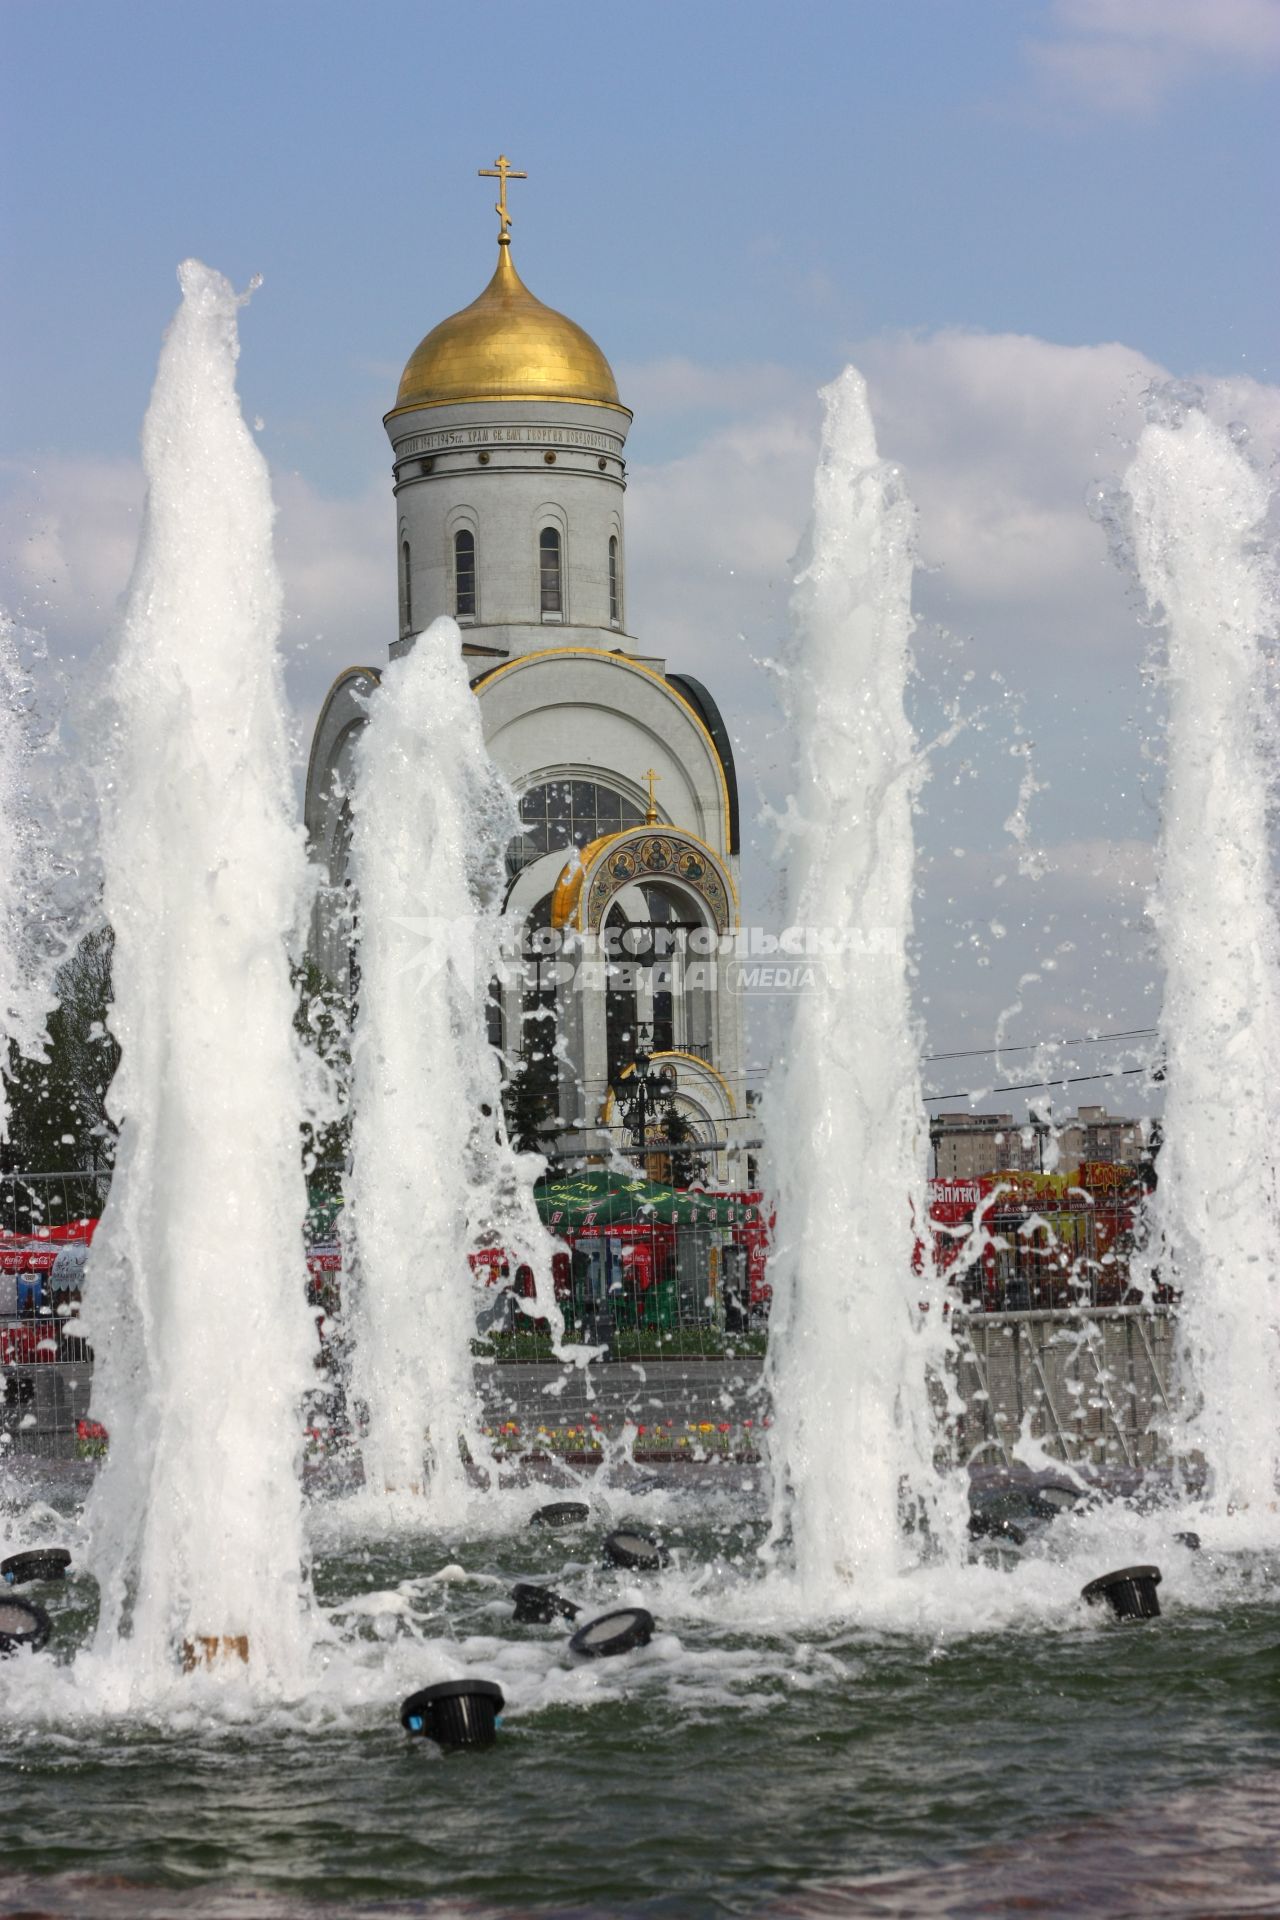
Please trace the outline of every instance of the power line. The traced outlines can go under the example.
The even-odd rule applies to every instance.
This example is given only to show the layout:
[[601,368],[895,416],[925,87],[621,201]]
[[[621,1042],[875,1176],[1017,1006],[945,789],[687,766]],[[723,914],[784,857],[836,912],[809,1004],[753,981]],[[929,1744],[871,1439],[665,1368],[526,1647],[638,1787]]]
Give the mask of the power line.
[[[1049,1089],[1056,1086],[1105,1080],[1115,1077],[1150,1073],[1155,1062],[1142,1066],[1114,1070],[1104,1073],[1064,1076],[1060,1078],[997,1086],[988,1090],[981,1097],[990,1097],[1012,1091]],[[944,1100],[967,1100],[974,1097],[972,1089],[960,1092],[923,1095],[926,1103]]]
[[[921,1064],[933,1064],[956,1060],[1034,1051],[1046,1046],[1065,1048],[1103,1043],[1156,1037],[1159,1029],[1153,1028],[1120,1030],[1065,1040],[1052,1038],[1035,1042],[948,1051],[921,1057]],[[992,1092],[1025,1090],[1031,1088],[1113,1077],[1117,1074],[1146,1073],[1147,1067],[1114,1070],[1110,1073],[1070,1076],[994,1088]],[[772,1062],[745,1069],[747,1076],[765,1077],[772,1071]],[[927,1096],[932,1099],[951,1098],[968,1098],[967,1094]]]
[[1067,1040],[1050,1039],[1032,1043],[1022,1043],[1007,1046],[998,1044],[987,1047],[947,1052],[922,1057],[924,1063],[934,1063],[949,1060],[984,1056],[990,1054],[1005,1054],[1037,1050],[1043,1046],[1073,1047],[1110,1041],[1152,1037],[1158,1032],[1156,1028],[1117,1031]]

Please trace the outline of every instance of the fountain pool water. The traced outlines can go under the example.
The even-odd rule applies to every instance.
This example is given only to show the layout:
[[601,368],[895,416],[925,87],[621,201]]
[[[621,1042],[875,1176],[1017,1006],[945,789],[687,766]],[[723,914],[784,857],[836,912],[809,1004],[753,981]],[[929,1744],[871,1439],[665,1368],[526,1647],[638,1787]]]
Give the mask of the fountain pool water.
[[[1040,1912],[1266,1912],[1278,1858],[1277,1568],[1271,1552],[1241,1551],[1227,1516],[1208,1512],[1194,1552],[1177,1506],[1098,1500],[1047,1521],[1026,1513],[1025,1488],[985,1496],[1028,1519],[1021,1550],[993,1538],[936,1560],[898,1545],[899,1492],[934,1485],[921,1382],[941,1343],[936,1318],[919,1319],[909,1208],[884,1205],[856,1250],[869,1320],[866,1356],[839,1335],[847,1376],[822,1347],[798,1269],[775,1332],[806,1350],[827,1411],[826,1443],[784,1354],[773,1361],[790,1485],[770,1518],[754,1464],[615,1474],[583,1485],[591,1518],[574,1533],[524,1525],[546,1487],[397,1527],[362,1501],[298,1501],[290,1420],[302,1388],[300,1198],[283,1241],[265,1223],[250,1282],[196,1269],[210,1297],[178,1291],[201,1188],[175,987],[145,945],[132,891],[169,874],[180,905],[158,925],[171,971],[198,957],[202,1046],[238,961],[271,998],[292,868],[271,785],[264,796],[247,756],[276,746],[271,698],[221,741],[246,756],[233,773],[231,821],[255,827],[256,946],[211,847],[162,843],[167,821],[129,818],[139,867],[114,866],[112,910],[131,917],[130,960],[173,1049],[162,1059],[131,987],[119,1004],[138,1112],[103,1273],[117,1312],[98,1311],[101,1348],[120,1341],[144,1389],[159,1357],[176,1368],[161,1419],[151,1391],[129,1406],[122,1358],[110,1361],[112,1453],[96,1490],[90,1462],[9,1463],[0,1490],[2,1544],[66,1544],[74,1559],[69,1581],[37,1591],[55,1619],[52,1652],[0,1662],[0,1763],[6,1764],[0,1907],[103,1916],[382,1914],[962,1913],[1037,1902]],[[880,932],[890,982],[865,1080],[837,1058],[854,1114],[829,1101],[820,1120],[870,1155],[901,1203],[917,1190],[917,1090],[900,974],[909,912],[911,741],[901,717],[911,516],[876,457],[859,382],[849,376],[834,394],[819,509],[808,635],[833,684],[831,747],[846,788],[807,789],[801,877],[824,857],[855,878],[843,927]],[[121,717],[122,815],[181,769],[207,798],[215,762],[203,716],[227,715],[221,676],[240,677],[243,699],[275,689],[264,608],[265,475],[242,443],[230,380],[235,312],[224,282],[196,275],[156,391],[176,468],[224,477],[233,452],[249,515],[191,519],[159,483],[127,634],[151,640],[152,674],[124,680],[148,714]],[[498,1682],[508,1709],[492,1751],[447,1757],[400,1731],[399,1702],[417,1688],[471,1674]],[[592,1615],[643,1605],[658,1623],[651,1644],[619,1660],[574,1661],[565,1623],[517,1626],[508,1593],[517,1580],[551,1586]],[[298,1145],[242,1172],[221,1124],[266,1125],[293,1068],[278,1055],[250,1110],[214,1102],[215,1170],[240,1223],[276,1168],[288,1193]],[[306,1565],[313,1591],[294,1659],[178,1678],[172,1637],[213,1625],[268,1649],[272,1608],[297,1631]],[[128,1557],[107,1532],[117,1516],[143,1575],[170,1546],[194,1594],[204,1513],[223,1542],[229,1488],[246,1497],[244,1557],[219,1558],[185,1615],[163,1556],[124,1636]],[[1145,1560],[1162,1566],[1161,1619],[1125,1629],[1084,1605],[1079,1589],[1099,1572]],[[184,565],[208,558],[208,531],[248,569],[229,608],[181,588]],[[876,773],[840,649],[852,642],[874,661],[885,755]],[[671,1560],[652,1572],[606,1567],[602,1538],[623,1524],[661,1533]],[[226,648],[164,652],[164,620],[200,610]],[[232,1404],[243,1386],[267,1415],[252,1474]],[[177,939],[211,895],[227,912],[206,943]],[[819,1072],[824,1010],[812,1008],[798,1040]],[[200,429],[219,458],[182,461],[182,433]],[[792,1206],[820,1204],[795,1167],[779,1193]],[[439,1202],[452,1231],[471,1199],[451,1190]],[[390,737],[415,721],[412,697],[385,718]],[[774,1565],[794,1546],[800,1579],[761,1576]],[[230,1299],[262,1337],[249,1354]],[[839,1396],[857,1381],[868,1389],[851,1416]],[[127,1264],[147,1281],[134,1297],[122,1289]],[[954,1543],[944,1505],[930,1527]],[[832,975],[852,1006],[858,980]],[[162,1432],[169,1459],[145,1451]]]
[[[1047,1913],[1231,1913],[1264,1910],[1274,1883],[1279,1756],[1275,1570],[1259,1560],[1178,1546],[1170,1518],[1111,1510],[1046,1526],[1014,1572],[976,1564],[959,1580],[907,1579],[895,1622],[803,1621],[772,1608],[753,1569],[764,1530],[758,1500],[729,1474],[684,1492],[638,1491],[571,1539],[539,1529],[351,1533],[334,1502],[310,1516],[320,1626],[314,1678],[298,1702],[246,1716],[231,1690],[202,1687],[191,1708],[107,1721],[90,1709],[69,1670],[32,1659],[0,1670],[8,1710],[0,1734],[8,1784],[0,1850],[0,1910],[19,1904],[47,1913],[278,1919],[322,1913],[641,1915],[975,1912],[1037,1890]],[[417,1687],[469,1674],[497,1681],[508,1703],[495,1749],[444,1757],[400,1731],[398,1703]],[[576,1662],[566,1652],[570,1624],[514,1626],[508,1592],[517,1579],[553,1586],[594,1614],[643,1604],[658,1622],[652,1644],[625,1659]],[[1146,1558],[1163,1565],[1162,1619],[1126,1629],[1090,1611],[1078,1595],[1088,1573]],[[660,1573],[624,1574],[602,1567],[599,1542],[611,1522],[660,1528],[676,1559]],[[63,1648],[90,1630],[95,1593],[87,1576],[46,1597]],[[48,1507],[29,1523],[80,1546],[74,1522],[58,1525]]]

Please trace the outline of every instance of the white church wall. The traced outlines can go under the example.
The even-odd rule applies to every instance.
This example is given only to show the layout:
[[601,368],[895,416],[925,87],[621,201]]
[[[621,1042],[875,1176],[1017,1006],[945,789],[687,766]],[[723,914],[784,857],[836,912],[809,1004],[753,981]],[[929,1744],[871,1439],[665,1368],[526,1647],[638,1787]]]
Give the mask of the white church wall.
[[634,797],[647,796],[647,769],[657,772],[656,798],[664,819],[693,833],[723,859],[728,857],[727,803],[722,769],[711,740],[685,703],[659,676],[608,654],[574,651],[549,653],[494,672],[479,685],[488,748],[514,785],[528,786],[532,769],[572,766],[596,771],[608,782],[611,769],[624,777]]
[[[420,631],[439,613],[454,614],[452,536],[461,511],[476,533],[478,608],[468,625],[477,639],[515,653],[539,645],[545,629],[572,626],[630,650],[634,642],[609,620],[608,539],[619,535],[625,473],[622,452],[629,415],[602,407],[560,403],[477,403],[422,409],[387,421],[394,448],[398,516],[410,547],[413,626]],[[546,524],[558,524],[563,536],[563,604],[558,618],[541,608],[538,534]]]

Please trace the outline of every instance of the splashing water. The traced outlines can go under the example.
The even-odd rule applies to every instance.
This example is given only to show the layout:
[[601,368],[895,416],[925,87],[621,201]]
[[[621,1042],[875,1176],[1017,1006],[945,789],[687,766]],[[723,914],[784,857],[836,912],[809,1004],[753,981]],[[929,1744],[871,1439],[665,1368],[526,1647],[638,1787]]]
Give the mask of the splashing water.
[[425,1496],[422,1516],[442,1525],[462,1519],[472,1495],[460,1441],[482,1455],[471,1344],[476,1332],[477,1288],[466,1255],[483,1247],[502,1247],[511,1269],[526,1263],[536,1276],[538,1312],[562,1330],[551,1279],[549,1242],[539,1223],[531,1188],[542,1161],[510,1151],[502,1123],[500,1062],[485,1033],[484,1002],[500,956],[503,852],[519,826],[513,794],[486,752],[477,700],[468,683],[456,622],[439,618],[384,675],[361,740],[350,853],[360,926],[360,987],[354,1047],[352,1221],[358,1262],[354,1390],[368,1406],[365,1481],[373,1495]]
[[[32,897],[39,889],[36,869],[41,856],[28,805],[27,782],[30,774],[31,742],[27,718],[31,689],[19,655],[18,635],[11,617],[0,611],[0,1063],[7,1067],[7,1042],[12,1041],[29,1056],[39,1052],[46,998],[40,988],[40,970],[31,948]],[[0,1069],[0,1140],[9,1138],[9,1103],[4,1077]]]
[[1157,391],[1125,483],[1132,504],[1134,553],[1143,590],[1166,627],[1168,698],[1167,774],[1155,909],[1167,975],[1160,1029],[1169,1088],[1153,1224],[1158,1261],[1181,1291],[1180,1330],[1189,1377],[1199,1396],[1183,1420],[1182,1445],[1203,1451],[1217,1508],[1273,1506],[1278,1485],[1280,1381],[1280,958],[1267,819],[1274,756],[1266,740],[1267,661],[1262,642],[1277,630],[1274,582],[1257,547],[1270,491],[1241,448],[1189,396]]
[[786,687],[798,777],[790,820],[790,924],[829,930],[819,986],[798,996],[785,1066],[769,1103],[778,1227],[771,1267],[774,1294],[767,1365],[775,1412],[772,1452],[774,1541],[791,1528],[797,1578],[809,1604],[847,1608],[857,1587],[865,1598],[917,1557],[902,1522],[936,1500],[928,1377],[943,1378],[948,1337],[932,1273],[913,1271],[916,1225],[926,1219],[926,1133],[906,948],[912,925],[913,805],[921,765],[903,703],[908,675],[915,516],[895,469],[878,458],[863,378],[851,367],[825,391],[826,419],[815,488],[811,551],[793,596],[793,651]]
[[86,1314],[97,1355],[95,1410],[111,1430],[110,1454],[90,1500],[91,1564],[103,1591],[95,1656],[133,1700],[173,1684],[180,1642],[245,1637],[254,1684],[290,1685],[303,1668],[309,1604],[298,1479],[301,1399],[312,1369],[301,1226],[306,1201],[300,1159],[301,1072],[294,1045],[286,941],[301,932],[306,902],[305,854],[293,810],[279,652],[281,593],[271,546],[272,505],[267,467],[241,417],[235,389],[238,298],[222,276],[191,260],[178,271],[184,298],[165,340],[141,442],[149,488],[137,560],[106,676],[100,778],[106,915],[116,931],[113,1030],[123,1049],[109,1104],[122,1129],[116,1175],[89,1269]]

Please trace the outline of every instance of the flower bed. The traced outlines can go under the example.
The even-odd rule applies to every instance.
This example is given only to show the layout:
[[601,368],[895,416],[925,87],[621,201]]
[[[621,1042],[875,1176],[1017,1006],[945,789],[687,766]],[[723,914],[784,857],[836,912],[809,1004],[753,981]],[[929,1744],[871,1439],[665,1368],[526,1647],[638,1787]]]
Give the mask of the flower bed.
[[[654,1462],[677,1460],[702,1461],[721,1459],[741,1462],[758,1460],[760,1431],[771,1425],[767,1418],[761,1422],[696,1420],[679,1423],[672,1420],[635,1425],[631,1451],[633,1459]],[[584,1423],[526,1425],[512,1419],[482,1429],[494,1452],[505,1458],[558,1458],[575,1465],[600,1459],[608,1447],[608,1437],[597,1415],[588,1415]]]

